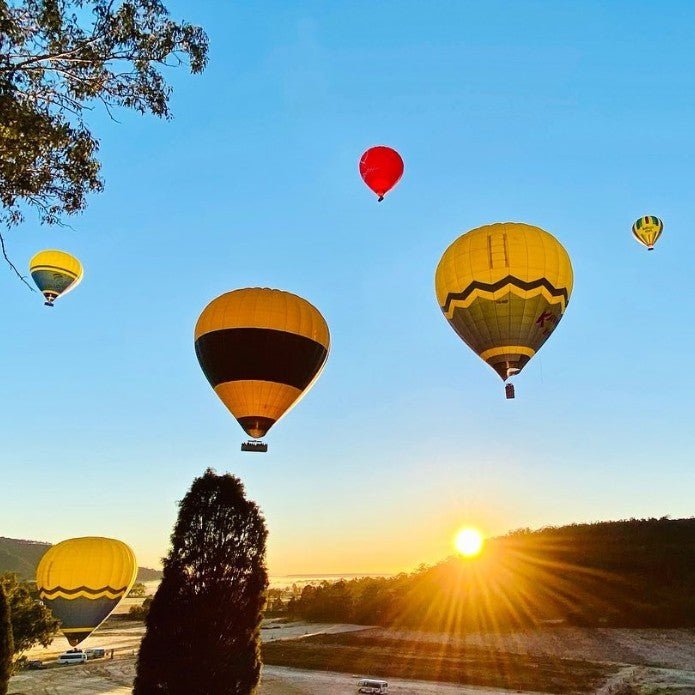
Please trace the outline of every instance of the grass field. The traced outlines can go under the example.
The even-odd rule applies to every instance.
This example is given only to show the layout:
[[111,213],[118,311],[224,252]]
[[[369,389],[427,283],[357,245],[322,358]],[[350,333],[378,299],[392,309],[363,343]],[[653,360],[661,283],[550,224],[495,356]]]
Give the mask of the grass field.
[[578,694],[593,693],[617,670],[616,666],[548,656],[519,655],[472,647],[398,640],[372,635],[368,631],[348,634],[321,635],[300,640],[269,643],[263,645],[263,659],[266,664],[304,669],[370,674],[381,677],[416,679],[520,690],[564,694]]

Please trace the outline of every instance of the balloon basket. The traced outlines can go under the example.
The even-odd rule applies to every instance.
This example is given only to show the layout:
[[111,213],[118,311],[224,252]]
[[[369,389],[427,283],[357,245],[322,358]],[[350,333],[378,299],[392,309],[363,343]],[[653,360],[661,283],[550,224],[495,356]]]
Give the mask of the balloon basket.
[[267,452],[268,448],[267,444],[261,441],[255,440],[250,440],[241,444],[241,451],[246,452],[258,452],[262,453]]
[[507,399],[514,399],[515,397],[515,389],[513,384],[509,383],[505,385],[505,394]]

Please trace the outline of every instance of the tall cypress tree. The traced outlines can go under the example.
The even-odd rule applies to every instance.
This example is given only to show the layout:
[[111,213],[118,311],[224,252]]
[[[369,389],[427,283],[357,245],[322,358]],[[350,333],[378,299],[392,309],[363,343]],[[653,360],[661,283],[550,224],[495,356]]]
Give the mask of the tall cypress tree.
[[11,677],[14,651],[13,634],[12,630],[9,600],[2,585],[0,583],[0,695],[6,695],[8,690],[10,675]]
[[209,468],[202,477],[196,478],[180,505],[179,514],[172,537],[172,547],[164,562],[163,579],[153,599],[146,622],[146,633],[140,649],[133,695],[249,695],[255,692],[260,676],[260,625],[268,580],[265,559],[267,533],[263,516],[255,503],[246,499],[242,482],[233,475],[218,475]]

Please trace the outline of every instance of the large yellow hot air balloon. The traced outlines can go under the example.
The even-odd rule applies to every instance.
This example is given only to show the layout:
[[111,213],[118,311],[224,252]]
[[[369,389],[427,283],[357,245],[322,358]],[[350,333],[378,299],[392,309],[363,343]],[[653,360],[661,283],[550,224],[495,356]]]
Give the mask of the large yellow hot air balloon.
[[[556,327],[565,311],[573,287],[573,273],[569,256],[557,239],[540,228],[520,223],[499,223],[473,229],[453,242],[443,255],[437,268],[435,282],[438,302],[446,318],[463,341],[505,380],[519,372],[541,347]],[[507,384],[507,398],[514,397],[514,386]]]
[[83,269],[79,260],[66,252],[55,250],[45,250],[39,252],[30,260],[29,269],[35,283],[46,299],[45,306],[53,306],[56,299],[75,288],[81,280],[83,275]]
[[133,551],[127,544],[115,539],[99,537],[83,537],[63,541],[49,548],[38,565],[36,579],[40,597],[61,622],[62,632],[73,647],[87,637],[105,620],[131,588],[137,575],[137,563]]
[[[251,438],[263,438],[268,431],[306,392],[318,377],[327,359],[330,345],[329,329],[321,313],[309,302],[291,293],[267,288],[247,288],[229,292],[213,300],[202,312],[195,329],[195,350],[202,370],[218,396]],[[242,445],[243,450],[267,450],[267,445],[253,442]]]
[[633,235],[638,242],[647,247],[649,251],[653,251],[654,245],[661,235],[663,230],[663,223],[657,216],[645,216],[640,218],[633,224],[632,229]]

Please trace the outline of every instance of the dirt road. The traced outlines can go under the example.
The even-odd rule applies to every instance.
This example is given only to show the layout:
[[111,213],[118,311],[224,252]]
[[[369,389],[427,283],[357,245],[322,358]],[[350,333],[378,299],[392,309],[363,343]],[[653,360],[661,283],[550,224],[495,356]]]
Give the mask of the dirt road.
[[[464,642],[500,651],[525,654],[543,654],[617,664],[621,666],[615,677],[601,691],[601,695],[627,691],[635,693],[662,693],[666,695],[695,695],[695,630],[601,630],[563,628],[505,635],[469,635]],[[9,695],[125,695],[131,693],[135,669],[135,655],[145,630],[141,623],[111,621],[84,643],[85,648],[99,646],[115,650],[115,657],[85,664],[23,672],[11,680]],[[261,695],[344,695],[356,693],[356,674],[342,674],[269,666],[264,669]],[[509,695],[512,691],[411,681],[389,678],[391,695]],[[263,641],[292,640],[319,634],[333,634],[366,629],[362,626],[334,624],[320,625],[292,623],[279,626],[267,623],[262,631]],[[34,649],[27,656],[54,664],[56,655],[67,648],[67,643],[61,636],[47,649]],[[424,633],[400,633],[386,631],[387,636],[432,641],[443,637]]]
[[[127,695],[131,694],[136,660],[130,657],[99,664],[90,664],[82,666],[71,666],[14,678],[9,693],[13,695]],[[317,671],[306,671],[277,667],[266,667],[263,671],[260,695],[356,695],[357,676]],[[389,692],[393,695],[511,695],[511,691],[434,684],[422,681],[409,681],[398,679],[389,679]]]

